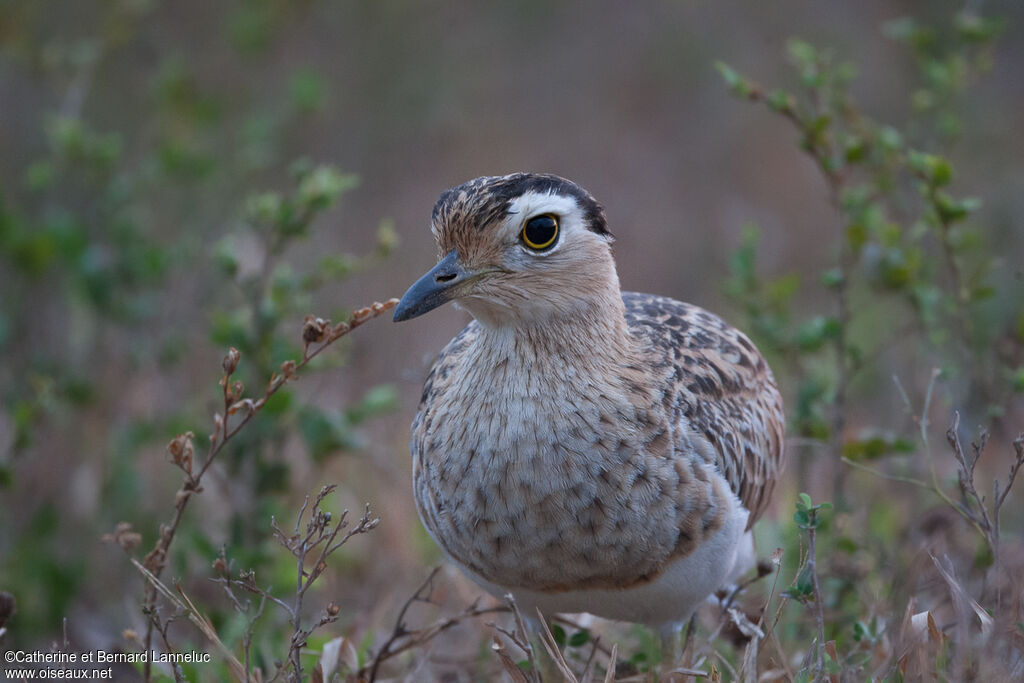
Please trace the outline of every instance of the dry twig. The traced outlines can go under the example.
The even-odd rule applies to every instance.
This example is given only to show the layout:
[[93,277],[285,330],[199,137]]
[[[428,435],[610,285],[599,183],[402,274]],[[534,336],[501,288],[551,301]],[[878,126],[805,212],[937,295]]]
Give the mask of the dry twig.
[[[332,325],[329,320],[307,316],[302,330],[303,356],[300,361],[288,360],[281,364],[280,373],[273,373],[261,398],[242,398],[243,387],[241,382],[230,380],[241,359],[240,351],[232,347],[222,361],[223,374],[220,381],[223,403],[223,414],[215,414],[213,432],[209,435],[210,443],[206,457],[197,471],[194,465],[193,432],[178,435],[169,445],[168,450],[174,464],[184,472],[184,481],[175,498],[175,513],[170,523],[161,526],[156,544],[143,560],[143,566],[157,580],[166,566],[168,553],[191,497],[202,492],[201,479],[229,441],[242,430],[265,405],[268,399],[289,382],[297,379],[299,371],[326,348],[355,328],[393,308],[398,302],[397,298],[355,310],[348,320]],[[143,611],[148,618],[144,646],[147,652],[151,649],[154,628],[160,628],[160,619],[157,609],[158,590],[154,581],[148,581],[145,593]],[[123,531],[114,537],[127,552],[135,539],[129,539]],[[146,681],[151,680],[151,662],[146,662],[143,675]]]

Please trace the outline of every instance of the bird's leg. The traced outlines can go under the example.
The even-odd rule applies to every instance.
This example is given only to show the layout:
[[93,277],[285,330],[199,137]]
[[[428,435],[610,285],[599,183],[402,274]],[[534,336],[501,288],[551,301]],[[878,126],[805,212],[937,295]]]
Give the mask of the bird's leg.
[[676,622],[672,622],[661,626],[658,630],[660,639],[661,663],[664,668],[669,668],[675,666],[678,662],[682,654],[682,645],[680,624]]
[[689,647],[692,642],[695,629],[696,615],[693,615],[686,624],[685,640],[683,636],[683,622],[671,622],[661,625],[658,630],[660,638],[661,652],[661,662],[663,667],[668,668],[679,666]]

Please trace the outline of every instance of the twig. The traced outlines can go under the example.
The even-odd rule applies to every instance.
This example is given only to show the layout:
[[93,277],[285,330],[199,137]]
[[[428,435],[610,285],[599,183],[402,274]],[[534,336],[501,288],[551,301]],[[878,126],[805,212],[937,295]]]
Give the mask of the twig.
[[430,626],[414,630],[408,630],[405,620],[407,612],[414,603],[421,602],[433,604],[429,597],[432,590],[433,581],[441,568],[435,567],[412,595],[406,601],[400,610],[391,634],[375,655],[371,664],[360,669],[356,678],[371,683],[376,680],[381,664],[403,652],[422,645],[446,630],[458,624],[463,620],[488,614],[507,612],[507,607],[498,607],[480,608],[476,600],[457,615],[439,620]]
[[[241,355],[235,348],[230,349],[222,364],[224,372],[220,380],[224,410],[223,417],[219,414],[214,415],[214,430],[210,437],[210,445],[204,462],[195,474],[192,470],[192,434],[188,433],[175,438],[169,447],[173,460],[185,473],[183,484],[176,496],[174,516],[169,525],[161,525],[159,537],[154,547],[145,557],[144,566],[158,579],[167,563],[167,554],[191,497],[202,491],[201,481],[203,476],[226,445],[265,405],[267,400],[286,384],[298,377],[297,373],[326,348],[355,328],[393,308],[399,301],[393,298],[383,303],[376,302],[370,306],[356,310],[349,319],[332,326],[329,321],[309,316],[305,320],[302,335],[304,346],[301,361],[288,360],[281,364],[281,373],[272,375],[262,397],[256,400],[241,397],[242,387],[240,382],[232,383],[230,379],[238,365]],[[145,592],[143,611],[151,617],[147,622],[144,644],[147,651],[151,648],[157,596],[156,585],[150,581]],[[151,678],[151,661],[144,664],[144,679],[148,682]],[[239,415],[237,425],[230,425],[231,416]]]
[[817,668],[816,679],[820,679],[824,671],[824,661],[823,654],[825,645],[823,604],[816,567],[816,528],[808,528],[809,545],[807,565],[812,578],[816,609],[815,614],[818,641],[816,649]]
[[525,622],[512,594],[505,594],[505,601],[513,615],[515,626],[511,631],[493,622],[487,622],[487,626],[507,637],[511,643],[524,653],[527,658],[530,671],[528,675],[520,669],[517,663],[509,658],[500,639],[495,636],[492,648],[501,661],[502,665],[506,672],[520,683],[542,683],[533,648]]
[[132,563],[156,593],[162,596],[188,615],[188,619],[199,629],[216,648],[226,660],[229,668],[237,679],[241,681],[247,680],[247,672],[234,655],[220,639],[208,618],[199,611],[188,597],[180,586],[176,586],[177,595],[168,588],[149,570],[135,558],[129,558]]

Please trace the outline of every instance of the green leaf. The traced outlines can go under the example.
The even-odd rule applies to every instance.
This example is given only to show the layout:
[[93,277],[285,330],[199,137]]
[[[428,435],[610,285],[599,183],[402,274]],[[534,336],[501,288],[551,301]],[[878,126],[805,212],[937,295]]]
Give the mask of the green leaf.
[[312,69],[302,69],[293,74],[290,81],[291,96],[296,108],[303,112],[308,113],[315,111],[320,107],[323,99],[324,83],[322,78],[318,72]]
[[399,402],[398,392],[395,386],[390,384],[381,384],[369,390],[358,403],[348,408],[345,413],[352,424],[358,424],[372,417],[392,412],[398,408]]
[[551,625],[551,630],[553,638],[556,644],[561,647],[565,647],[567,638],[566,633],[563,627],[557,623]]
[[821,277],[821,282],[824,287],[831,289],[837,289],[843,284],[843,275],[840,268],[832,268],[824,272]]
[[951,223],[960,221],[964,219],[972,212],[980,208],[981,203],[979,199],[975,198],[965,198],[960,200],[956,200],[943,193],[938,193],[935,198],[935,208],[940,219],[945,223]]
[[569,638],[568,643],[569,647],[580,647],[588,643],[591,638],[589,631],[584,629],[576,632]]
[[878,131],[878,136],[879,142],[883,147],[889,151],[897,151],[903,147],[903,137],[899,131],[889,126],[882,126]]
[[283,198],[277,192],[265,192],[251,195],[245,199],[244,213],[247,220],[254,223],[269,224],[279,220],[282,213]]
[[868,231],[866,226],[862,223],[858,222],[854,222],[847,226],[845,232],[847,242],[854,252],[859,252],[868,241]]
[[813,595],[813,573],[810,567],[805,565],[799,574],[796,581],[795,585],[798,591],[808,596]]
[[843,144],[844,148],[844,157],[846,162],[853,163],[861,161],[865,158],[868,147],[866,142],[862,137],[852,135],[847,137]]
[[798,273],[790,273],[779,277],[767,283],[766,292],[769,300],[775,305],[785,305],[796,293],[799,290],[800,280]]
[[312,210],[322,210],[331,206],[341,194],[356,187],[359,181],[358,176],[351,174],[342,174],[330,166],[321,166],[314,169],[301,179],[297,192],[297,198],[300,204]]
[[1006,22],[1000,18],[983,17],[971,12],[964,11],[957,14],[954,19],[954,25],[960,35],[966,42],[982,44],[990,42],[1005,30]]
[[790,39],[787,43],[787,51],[791,59],[799,65],[805,66],[816,63],[818,59],[818,52],[812,45],[804,41],[797,39]]
[[795,108],[795,102],[793,97],[786,92],[780,89],[775,89],[768,95],[767,100],[770,107],[776,111],[783,112],[793,111]]
[[329,414],[312,407],[301,409],[299,416],[299,425],[313,460],[320,463],[328,456],[337,451],[354,448],[358,445],[355,439],[350,426],[333,414]]
[[942,187],[951,182],[953,175],[951,166],[948,160],[936,155],[923,153],[912,150],[907,153],[907,162],[909,167],[932,187]]
[[859,549],[859,544],[853,539],[848,536],[842,536],[836,540],[836,548],[843,552],[851,554],[857,552]]
[[33,191],[39,191],[44,190],[51,186],[55,175],[53,164],[45,160],[38,160],[29,165],[25,173],[25,183],[28,188]]
[[745,98],[750,97],[753,91],[753,87],[749,81],[744,78],[732,68],[723,62],[715,62],[715,67],[731,91],[735,94]]
[[841,326],[838,320],[831,316],[815,316],[802,325],[797,332],[796,341],[799,348],[805,351],[812,351],[821,348],[827,340],[836,338],[841,330]]
[[919,29],[916,21],[911,17],[902,17],[882,23],[882,33],[887,37],[894,40],[906,41],[914,35]]
[[1024,366],[1019,366],[1013,374],[1012,381],[1013,390],[1019,393],[1024,392]]
[[870,460],[894,453],[912,453],[915,448],[913,442],[899,437],[880,435],[873,435],[859,439],[848,441],[842,446],[842,455],[851,460]]

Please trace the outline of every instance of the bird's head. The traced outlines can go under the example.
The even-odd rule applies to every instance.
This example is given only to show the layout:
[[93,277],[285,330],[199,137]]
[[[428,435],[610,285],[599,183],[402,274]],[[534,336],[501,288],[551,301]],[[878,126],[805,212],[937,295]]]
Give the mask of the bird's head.
[[601,207],[588,192],[571,182],[554,175],[519,173],[507,176],[478,178],[443,192],[433,210],[431,225],[439,250],[439,262],[408,289],[395,310],[394,321],[408,320],[453,300],[486,325],[497,326],[542,320],[553,315],[566,315],[599,304],[604,297],[619,298],[619,286],[610,247],[612,239]]

